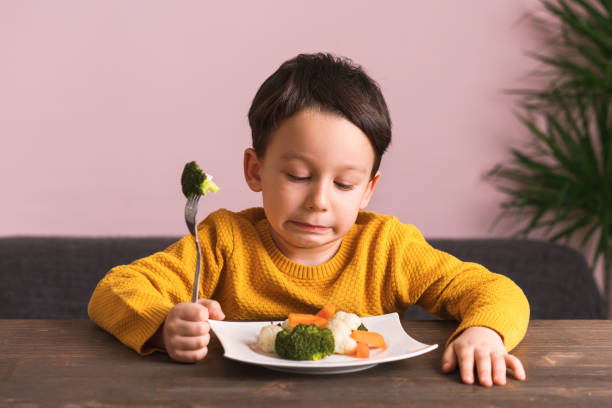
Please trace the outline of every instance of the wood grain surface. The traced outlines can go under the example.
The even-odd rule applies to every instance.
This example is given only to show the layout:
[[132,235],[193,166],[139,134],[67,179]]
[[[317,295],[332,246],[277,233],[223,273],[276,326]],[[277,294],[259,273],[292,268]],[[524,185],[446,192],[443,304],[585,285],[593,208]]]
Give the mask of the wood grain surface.
[[175,363],[162,353],[142,358],[88,320],[0,320],[0,407],[109,407],[113,406],[156,407],[348,407],[585,407],[612,406],[612,320],[532,321],[526,337],[513,353],[522,360],[527,372],[527,380],[523,383],[510,378],[506,386],[486,387],[462,384],[457,373],[446,375],[441,372],[440,365],[444,342],[455,326],[454,322],[431,321],[410,321],[402,323],[412,337],[425,343],[437,343],[441,346],[433,352],[406,360],[384,364],[356,373],[319,376],[283,373],[225,359],[219,342],[213,337],[207,358],[196,364]]

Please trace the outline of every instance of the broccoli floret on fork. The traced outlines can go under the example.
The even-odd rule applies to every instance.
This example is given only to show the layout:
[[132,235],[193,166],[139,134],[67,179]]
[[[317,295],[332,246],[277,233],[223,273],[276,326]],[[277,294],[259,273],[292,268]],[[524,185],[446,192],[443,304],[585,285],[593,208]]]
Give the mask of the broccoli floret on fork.
[[188,198],[193,195],[205,195],[209,190],[215,193],[220,189],[212,180],[212,176],[204,173],[194,160],[185,165],[181,178],[182,192]]

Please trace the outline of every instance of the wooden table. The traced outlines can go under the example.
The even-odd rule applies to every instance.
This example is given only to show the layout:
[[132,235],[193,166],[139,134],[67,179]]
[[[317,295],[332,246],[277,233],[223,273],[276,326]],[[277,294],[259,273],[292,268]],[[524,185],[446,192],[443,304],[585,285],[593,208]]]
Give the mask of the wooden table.
[[[241,407],[270,406],[363,407],[415,406],[422,407],[473,407],[528,406],[581,407],[612,406],[612,321],[532,321],[525,339],[514,352],[526,366],[527,379],[524,383],[510,379],[507,385],[488,388],[461,384],[458,374],[444,375],[440,369],[442,347],[425,355],[397,362],[387,363],[357,373],[320,376],[282,373],[225,359],[219,342],[213,338],[207,358],[198,364],[182,364],[171,361],[167,355],[159,353],[148,357],[140,357],[89,321],[83,320],[62,321],[40,320],[0,320],[0,407],[98,407],[121,406],[154,407]],[[407,333],[421,342],[443,344],[455,325],[451,322],[427,321],[404,322]]]

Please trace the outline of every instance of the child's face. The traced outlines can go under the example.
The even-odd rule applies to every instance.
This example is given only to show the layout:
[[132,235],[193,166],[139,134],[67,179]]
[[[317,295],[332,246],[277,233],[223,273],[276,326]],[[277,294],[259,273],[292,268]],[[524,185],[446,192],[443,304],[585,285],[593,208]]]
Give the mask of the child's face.
[[339,116],[308,109],[300,112],[285,120],[272,135],[263,160],[258,159],[253,149],[245,151],[245,176],[251,189],[262,192],[264,210],[271,225],[273,238],[283,253],[295,261],[307,264],[318,264],[330,259],[338,248],[343,237],[353,225],[359,210],[364,209],[368,203],[380,174],[370,180],[370,175],[374,161],[374,151],[367,136],[351,122]]

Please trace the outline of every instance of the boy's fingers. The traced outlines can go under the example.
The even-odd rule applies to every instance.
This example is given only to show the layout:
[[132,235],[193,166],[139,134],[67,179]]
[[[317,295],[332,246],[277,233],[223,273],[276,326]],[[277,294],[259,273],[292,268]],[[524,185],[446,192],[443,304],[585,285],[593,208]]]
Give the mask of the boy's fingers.
[[478,376],[479,381],[481,385],[486,386],[491,386],[493,383],[491,377],[491,359],[489,350],[481,350],[479,349],[475,351],[474,355]]
[[207,308],[210,318],[217,320],[223,320],[225,317],[220,304],[216,301],[211,299],[201,299],[197,302]]
[[194,322],[197,321],[204,321],[208,320],[209,314],[207,308],[202,305],[198,303],[185,303],[183,307],[181,307],[179,315],[180,319]]
[[174,329],[174,333],[180,336],[202,336],[209,333],[210,327],[207,322],[197,322],[187,321],[181,320],[176,324]]
[[505,357],[505,362],[508,368],[512,369],[515,378],[522,381],[526,379],[526,374],[523,366],[520,360],[516,357],[508,353]]
[[181,350],[184,351],[193,351],[202,349],[206,347],[209,343],[211,335],[207,334],[203,336],[193,336],[187,337],[181,336],[177,336],[172,340],[172,344],[173,348],[177,351]]
[[506,381],[506,363],[503,355],[499,353],[493,352],[495,353],[491,353],[492,372],[493,380],[494,384],[501,385],[505,385]]
[[190,363],[194,363],[203,359],[206,355],[208,350],[206,346],[204,348],[197,350],[191,350],[187,351],[183,350],[176,350],[171,357],[175,360],[181,362]]
[[453,344],[452,344],[444,351],[442,359],[442,371],[446,373],[453,371],[455,369],[457,360]]
[[457,352],[457,358],[459,366],[461,378],[466,383],[471,385],[474,381],[474,349],[471,347],[461,347]]

